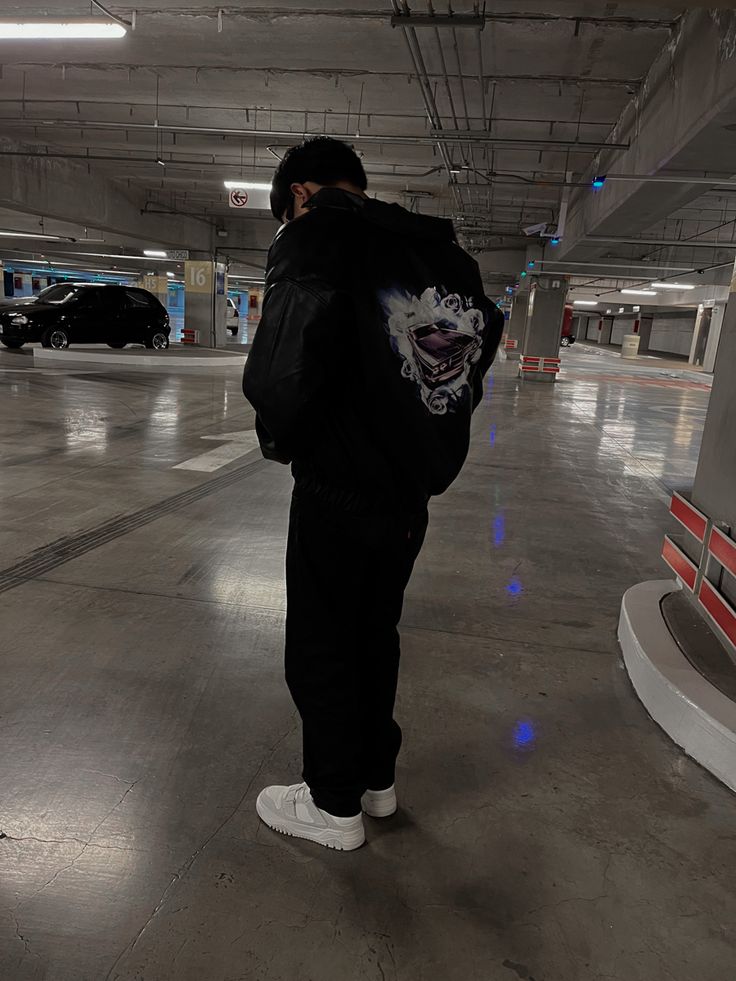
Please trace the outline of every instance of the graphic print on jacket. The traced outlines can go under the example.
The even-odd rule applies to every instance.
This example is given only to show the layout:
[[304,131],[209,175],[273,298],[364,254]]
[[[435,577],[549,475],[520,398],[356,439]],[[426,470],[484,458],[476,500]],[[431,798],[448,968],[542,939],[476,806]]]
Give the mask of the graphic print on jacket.
[[401,372],[404,378],[413,381],[423,402],[431,413],[441,415],[454,410],[465,397],[469,397],[469,369],[482,357],[482,341],[485,323],[483,311],[476,306],[474,298],[446,292],[430,286],[418,298],[403,290],[394,289],[382,291],[379,296],[384,316],[384,325],[390,337],[392,349],[401,360]]

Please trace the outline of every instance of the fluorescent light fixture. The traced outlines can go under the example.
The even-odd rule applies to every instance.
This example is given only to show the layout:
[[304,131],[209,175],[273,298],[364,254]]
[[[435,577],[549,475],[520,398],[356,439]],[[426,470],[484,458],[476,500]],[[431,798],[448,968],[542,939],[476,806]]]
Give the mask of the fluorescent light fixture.
[[77,20],[70,18],[63,20],[45,18],[29,21],[0,21],[0,40],[55,40],[78,39],[119,39],[127,34],[126,28],[121,24],[94,18],[86,20]]
[[662,289],[683,290],[693,290],[697,287],[695,285],[666,282],[655,282],[651,284],[652,288]]
[[151,258],[158,258],[167,259],[167,252],[162,250],[144,250],[144,256]]
[[597,306],[599,301],[586,300],[573,300],[574,305],[583,306]]
[[271,191],[271,184],[269,183],[256,182],[244,180],[239,181],[235,180],[224,180],[224,186],[228,189],[262,190],[267,191]]
[[650,296],[656,296],[657,292],[653,290],[633,289],[622,289],[620,292],[623,294],[631,295]]
[[166,275],[169,278],[173,278],[175,277],[175,273],[168,271],[167,270]]
[[9,231],[0,231],[0,236],[5,237],[19,238],[36,239],[55,241],[63,241],[67,240],[60,236],[38,233],[33,233]]

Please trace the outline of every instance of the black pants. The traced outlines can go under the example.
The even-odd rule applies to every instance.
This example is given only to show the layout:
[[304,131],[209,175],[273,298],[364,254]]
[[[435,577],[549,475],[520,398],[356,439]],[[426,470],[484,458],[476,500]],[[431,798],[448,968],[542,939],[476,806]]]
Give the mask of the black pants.
[[360,798],[366,789],[385,789],[393,783],[395,764],[401,743],[401,730],[393,718],[400,654],[398,629],[405,589],[424,539],[428,519],[426,509],[414,516],[354,515],[295,494],[291,508],[286,565],[287,599],[286,640],[286,680],[303,722],[303,777],[319,807],[336,816],[353,816],[360,812]]

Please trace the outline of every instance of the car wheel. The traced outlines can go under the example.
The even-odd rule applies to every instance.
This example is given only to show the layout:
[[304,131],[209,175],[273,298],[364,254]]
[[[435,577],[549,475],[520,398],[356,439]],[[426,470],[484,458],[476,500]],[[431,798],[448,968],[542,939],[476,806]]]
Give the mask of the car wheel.
[[2,341],[4,346],[10,349],[20,349],[23,345],[25,341],[12,339],[7,339]]
[[560,342],[562,347],[566,347],[570,346],[570,342],[569,337],[566,336],[561,338],[561,342]]
[[49,328],[43,335],[41,341],[43,347],[47,348],[51,348],[55,350],[62,350],[69,347],[69,337],[66,331],[60,328]]
[[127,342],[114,341],[116,342],[108,342],[108,347],[115,349],[121,349],[125,347]]
[[169,338],[164,331],[155,331],[146,338],[145,342],[145,346],[150,349],[163,350],[167,349],[169,346]]

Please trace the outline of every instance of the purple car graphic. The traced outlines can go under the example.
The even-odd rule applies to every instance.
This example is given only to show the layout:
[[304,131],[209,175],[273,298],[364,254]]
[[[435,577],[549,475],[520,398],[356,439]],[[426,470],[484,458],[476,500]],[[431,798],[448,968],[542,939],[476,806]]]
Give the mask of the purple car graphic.
[[417,364],[421,369],[424,382],[430,388],[434,388],[455,378],[461,374],[467,361],[479,346],[480,342],[479,338],[459,331],[445,321],[434,323],[423,323],[409,329],[408,334],[416,359]]

